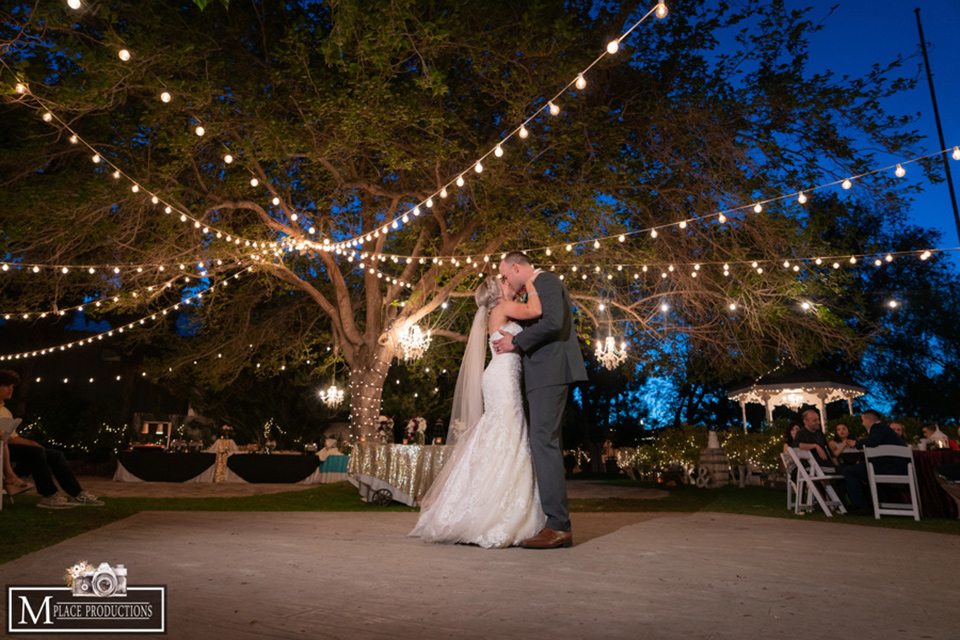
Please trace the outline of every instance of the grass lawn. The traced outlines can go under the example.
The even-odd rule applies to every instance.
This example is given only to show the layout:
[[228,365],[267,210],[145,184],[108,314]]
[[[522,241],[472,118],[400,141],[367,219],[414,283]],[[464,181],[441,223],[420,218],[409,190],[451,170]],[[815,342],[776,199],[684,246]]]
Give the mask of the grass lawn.
[[[236,498],[106,498],[104,507],[78,507],[70,510],[56,511],[35,508],[39,496],[17,496],[15,506],[6,505],[0,515],[0,564],[7,562],[142,511],[236,511],[241,512],[276,511],[317,511],[412,512],[416,509],[397,504],[386,507],[379,507],[362,502],[353,486],[346,482],[319,486],[310,490]],[[869,517],[827,517],[820,512],[799,516],[785,509],[785,492],[753,486],[741,489],[733,486],[710,490],[683,486],[669,489],[669,496],[659,499],[575,499],[570,501],[571,512],[715,512],[799,519],[960,535],[960,520],[924,519],[918,523],[907,517],[886,517],[880,520]],[[665,488],[661,485],[623,480],[598,480],[616,485]]]

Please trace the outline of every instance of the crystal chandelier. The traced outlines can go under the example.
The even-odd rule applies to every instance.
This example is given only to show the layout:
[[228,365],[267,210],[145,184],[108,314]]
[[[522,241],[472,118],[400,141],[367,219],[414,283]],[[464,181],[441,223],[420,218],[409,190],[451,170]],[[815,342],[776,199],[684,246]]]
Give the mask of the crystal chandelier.
[[336,386],[333,382],[330,387],[319,392],[320,400],[330,408],[335,409],[342,401],[344,397],[344,391]]
[[596,356],[599,362],[606,368],[610,370],[614,369],[626,359],[627,355],[627,345],[624,341],[618,348],[613,337],[609,335],[602,344],[598,342]]
[[410,326],[408,330],[401,334],[399,339],[399,343],[403,353],[405,361],[421,359],[428,348],[432,340],[430,330],[425,335],[418,326],[415,324]]

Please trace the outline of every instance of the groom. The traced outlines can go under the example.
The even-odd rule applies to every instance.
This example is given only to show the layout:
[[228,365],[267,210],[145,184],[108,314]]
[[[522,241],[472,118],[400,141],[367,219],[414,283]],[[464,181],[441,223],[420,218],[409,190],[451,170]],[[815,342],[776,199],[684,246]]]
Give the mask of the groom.
[[522,350],[525,385],[530,415],[530,437],[541,502],[546,518],[546,526],[536,536],[519,542],[520,547],[542,549],[572,546],[572,537],[564,475],[563,456],[561,446],[561,422],[571,384],[588,379],[586,373],[573,322],[571,302],[567,289],[556,275],[535,268],[523,252],[509,252],[499,266],[500,275],[515,291],[519,291],[530,278],[535,276],[534,284],[541,301],[542,317],[532,321],[515,337],[508,334],[493,343],[498,353]]

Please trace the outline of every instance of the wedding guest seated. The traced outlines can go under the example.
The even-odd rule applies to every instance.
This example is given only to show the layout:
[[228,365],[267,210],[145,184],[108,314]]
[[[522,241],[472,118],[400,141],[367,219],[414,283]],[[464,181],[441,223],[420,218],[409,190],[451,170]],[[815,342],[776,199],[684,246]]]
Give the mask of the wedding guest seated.
[[795,442],[796,437],[801,428],[800,424],[796,422],[792,422],[789,426],[784,440],[783,449],[783,453],[787,453],[789,448],[793,447]]
[[[846,466],[841,470],[845,478],[848,493],[852,508],[850,513],[856,515],[865,515],[870,513],[870,505],[866,492],[867,472],[866,463],[862,461],[858,464]],[[898,435],[887,425],[881,421],[881,415],[876,411],[871,409],[864,412],[861,417],[864,426],[867,430],[868,434],[867,438],[861,439],[856,442],[856,447],[860,449],[885,445],[906,446],[902,438]],[[883,475],[906,475],[908,460],[900,458],[879,458],[872,461],[875,473]]]
[[905,440],[904,431],[904,427],[902,423],[898,422],[891,422],[889,425],[892,430],[900,437]]
[[822,430],[819,413],[813,409],[807,409],[802,413],[803,427],[798,431],[793,447],[810,451],[821,467],[829,467],[823,470],[830,474],[833,470],[833,466],[838,463],[832,454]]
[[856,449],[856,441],[850,438],[850,433],[848,427],[842,423],[836,426],[834,437],[828,443],[833,457],[842,463],[850,464],[855,463],[858,456]]
[[[64,455],[59,451],[48,449],[33,441],[14,434],[6,439],[11,461],[25,467],[32,476],[38,492],[42,497],[37,506],[48,509],[66,509],[78,506],[102,506],[103,502],[82,488],[67,464]],[[13,387],[21,381],[17,373],[7,370],[0,370],[0,417],[12,417],[8,409],[3,406],[4,402],[12,397]],[[61,496],[53,480],[54,475],[69,497]]]
[[949,439],[947,435],[941,431],[938,424],[934,423],[928,423],[922,427],[923,436],[928,449],[932,449],[936,448],[943,449],[949,448],[957,450],[957,443]]

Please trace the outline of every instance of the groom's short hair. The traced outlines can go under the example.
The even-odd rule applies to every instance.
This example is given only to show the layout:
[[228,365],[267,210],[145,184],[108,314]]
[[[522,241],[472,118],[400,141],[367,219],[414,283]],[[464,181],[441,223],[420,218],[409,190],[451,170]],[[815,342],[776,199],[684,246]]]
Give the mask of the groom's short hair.
[[19,384],[20,380],[19,375],[15,372],[11,370],[0,370],[0,386],[15,385]]
[[511,251],[503,258],[502,262],[508,264],[513,264],[533,266],[533,264],[529,257],[524,253],[520,251]]

